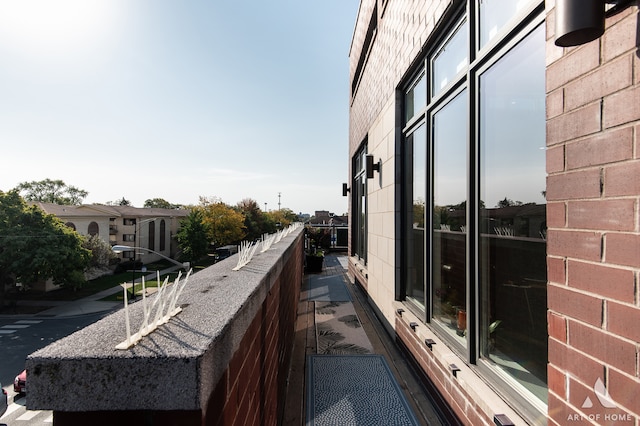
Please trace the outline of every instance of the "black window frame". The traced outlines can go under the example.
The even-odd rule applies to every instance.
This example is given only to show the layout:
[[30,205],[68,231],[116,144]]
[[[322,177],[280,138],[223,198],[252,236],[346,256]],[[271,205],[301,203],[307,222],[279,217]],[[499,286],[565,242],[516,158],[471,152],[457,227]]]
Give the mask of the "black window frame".
[[367,140],[365,140],[357,151],[352,160],[352,180],[351,184],[352,220],[352,229],[351,256],[355,256],[366,265],[367,263],[368,239],[368,198],[367,193],[368,189],[366,171]]
[[[464,90],[468,90],[468,150],[467,154],[468,172],[468,190],[466,214],[467,240],[466,258],[467,268],[467,311],[471,314],[467,320],[469,332],[466,347],[447,335],[440,326],[432,321],[431,269],[431,257],[430,237],[426,235],[424,251],[425,299],[424,307],[407,297],[407,256],[405,244],[400,244],[402,264],[399,277],[401,283],[396,285],[396,299],[401,301],[425,323],[471,366],[493,385],[497,392],[507,400],[513,402],[514,406],[528,418],[536,418],[546,413],[546,404],[536,398],[513,391],[521,386],[484,361],[481,355],[478,310],[482,309],[479,293],[480,271],[480,262],[478,258],[479,214],[479,168],[476,163],[479,154],[478,115],[478,82],[481,74],[498,61],[536,29],[545,24],[544,1],[532,1],[503,27],[499,31],[498,35],[483,46],[479,46],[479,4],[470,1],[457,3],[458,8],[447,15],[428,44],[434,47],[427,51],[398,89],[397,99],[402,99],[398,116],[402,119],[400,135],[403,191],[401,196],[402,222],[400,226],[400,237],[404,242],[411,218],[407,211],[411,202],[405,188],[411,173],[406,166],[406,155],[404,145],[406,137],[421,126],[427,126],[427,152],[432,150],[431,121],[435,113]],[[466,19],[468,26],[468,62],[466,68],[433,97],[431,61],[440,47],[444,45],[460,27]],[[404,97],[414,86],[422,75],[427,75],[427,104],[423,111],[414,111],[413,117],[406,117]],[[432,159],[427,157],[427,192],[426,221],[430,220],[428,202],[431,196],[430,191],[433,167]],[[425,224],[425,230],[429,229],[431,225]]]

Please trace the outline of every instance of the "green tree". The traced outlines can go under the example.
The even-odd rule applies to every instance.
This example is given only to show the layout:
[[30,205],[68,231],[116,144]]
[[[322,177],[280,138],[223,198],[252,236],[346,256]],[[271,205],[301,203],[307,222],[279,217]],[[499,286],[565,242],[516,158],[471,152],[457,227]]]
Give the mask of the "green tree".
[[155,208],[172,209],[176,209],[180,208],[180,205],[172,204],[162,198],[154,198],[152,199],[147,199],[144,203],[144,208]]
[[262,235],[266,232],[265,225],[265,219],[260,208],[255,200],[249,198],[245,198],[237,204],[238,211],[241,212],[244,217],[244,223],[246,230],[246,236],[248,240],[256,240],[262,237]]
[[80,189],[73,186],[67,185],[61,180],[56,180],[46,179],[41,181],[22,182],[14,189],[21,193],[26,201],[32,201],[52,203],[62,205],[80,205],[89,192]]
[[284,209],[275,210],[268,212],[263,212],[263,224],[262,233],[273,233],[283,228],[287,227],[292,223],[298,220],[298,216],[291,210],[287,208],[282,208]]
[[215,203],[204,206],[198,208],[203,210],[203,220],[207,227],[208,231],[209,242],[217,248],[225,245],[236,244],[243,240],[246,236],[244,222],[244,218],[242,214],[220,201]]
[[204,221],[203,209],[193,209],[181,222],[180,229],[176,235],[182,254],[181,257],[185,260],[193,263],[205,255],[209,244],[208,237],[208,231],[207,226]]
[[19,283],[27,285],[51,278],[55,284],[79,288],[85,281],[83,273],[90,261],[90,251],[82,247],[84,237],[66,226],[63,222],[53,215],[48,214],[36,206],[28,206],[16,189],[7,193],[0,191],[0,288],[4,291],[4,284],[12,284]]

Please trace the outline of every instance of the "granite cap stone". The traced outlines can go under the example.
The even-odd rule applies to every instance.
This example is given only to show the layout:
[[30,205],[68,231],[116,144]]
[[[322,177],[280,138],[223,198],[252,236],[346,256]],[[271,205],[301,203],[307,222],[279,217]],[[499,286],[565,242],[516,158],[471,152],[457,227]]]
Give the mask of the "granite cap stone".
[[[26,362],[29,384],[28,409],[35,410],[80,411],[121,410],[199,410],[206,406],[209,397],[225,371],[231,358],[286,262],[303,238],[303,228],[298,228],[264,253],[256,253],[250,263],[238,271],[233,271],[237,261],[237,254],[192,275],[178,301],[183,311],[128,350],[117,350],[114,346],[126,339],[125,312],[120,310],[81,330],[29,355]],[[132,333],[139,329],[143,320],[143,303],[139,301],[129,306]],[[146,300],[152,303],[153,296]]]

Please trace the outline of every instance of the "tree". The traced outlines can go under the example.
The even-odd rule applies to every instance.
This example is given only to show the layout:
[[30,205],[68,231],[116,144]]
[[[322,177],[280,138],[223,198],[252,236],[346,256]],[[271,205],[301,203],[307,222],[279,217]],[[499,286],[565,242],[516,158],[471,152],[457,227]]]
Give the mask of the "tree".
[[217,202],[196,209],[202,209],[204,222],[207,227],[208,231],[209,242],[216,247],[232,244],[237,244],[245,238],[244,216],[239,212],[228,206],[222,202]]
[[203,257],[206,254],[209,243],[208,238],[208,228],[204,221],[203,209],[194,209],[181,222],[180,229],[176,235],[182,254],[180,255],[183,259],[192,263]]
[[82,246],[86,249],[90,251],[91,257],[89,266],[97,268],[104,268],[109,266],[112,260],[117,258],[117,256],[113,251],[110,244],[105,241],[98,235],[94,235],[85,237]]
[[88,192],[75,187],[67,185],[61,180],[56,180],[46,179],[41,181],[22,182],[14,189],[23,194],[24,199],[28,201],[52,203],[62,205],[80,205],[87,196]]
[[121,198],[123,199],[117,200],[116,199],[115,204],[121,206],[130,206],[132,205],[131,201],[128,200],[123,197]]
[[4,292],[4,285],[19,283],[27,285],[51,278],[55,284],[79,288],[85,281],[83,273],[90,261],[90,251],[82,247],[83,237],[73,230],[64,225],[62,221],[53,215],[48,214],[36,206],[28,206],[17,190],[6,193],[0,191],[0,292]]
[[172,204],[169,202],[161,198],[155,198],[151,199],[147,199],[144,203],[144,207],[147,208],[154,208],[173,209],[177,209],[181,207],[181,206],[176,204]]
[[247,238],[249,240],[256,240],[262,237],[265,232],[265,226],[263,214],[256,201],[248,197],[237,203],[237,209],[244,215],[244,224],[246,228]]
[[279,230],[288,227],[292,223],[298,221],[298,216],[291,210],[287,208],[280,209],[262,213],[262,225],[261,234],[269,234],[274,233]]
[[505,199],[499,201],[496,207],[501,208],[502,208],[513,206],[520,206],[524,204],[520,201],[514,201],[505,197]]

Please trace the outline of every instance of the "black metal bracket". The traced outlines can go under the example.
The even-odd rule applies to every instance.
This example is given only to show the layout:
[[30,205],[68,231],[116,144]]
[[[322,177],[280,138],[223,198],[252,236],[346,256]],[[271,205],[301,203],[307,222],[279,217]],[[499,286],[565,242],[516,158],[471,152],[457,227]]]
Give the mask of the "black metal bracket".
[[509,417],[504,414],[497,414],[495,415],[494,416],[494,423],[498,426],[515,426],[515,425],[509,418]]
[[425,339],[425,345],[431,350],[433,350],[433,345],[437,344],[436,343],[433,339]]
[[396,313],[400,316],[402,316],[403,312],[405,312],[405,310],[401,308],[398,308],[396,311]]
[[449,367],[450,370],[453,375],[453,376],[457,378],[457,374],[460,370],[461,369],[454,364],[450,364]]
[[611,6],[606,7],[605,14],[608,17],[613,15],[635,2],[635,0],[605,0],[605,2]]
[[414,322],[410,322],[409,326],[410,326],[413,331],[415,331],[418,326],[418,323]]

